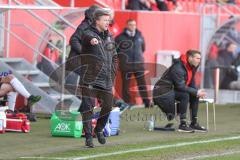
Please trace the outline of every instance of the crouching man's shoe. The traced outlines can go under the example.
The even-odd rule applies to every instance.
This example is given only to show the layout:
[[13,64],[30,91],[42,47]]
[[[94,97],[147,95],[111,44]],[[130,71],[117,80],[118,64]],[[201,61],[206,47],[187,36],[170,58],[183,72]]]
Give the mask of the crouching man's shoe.
[[99,133],[95,127],[94,132],[94,133],[97,137],[99,143],[101,144],[105,144],[106,142],[106,140],[102,131],[100,132]]
[[180,124],[178,130],[180,132],[190,133],[194,133],[194,130],[186,124]]
[[194,131],[201,132],[207,132],[207,129],[205,127],[201,126],[197,123],[193,124],[192,122],[190,125],[190,126]]

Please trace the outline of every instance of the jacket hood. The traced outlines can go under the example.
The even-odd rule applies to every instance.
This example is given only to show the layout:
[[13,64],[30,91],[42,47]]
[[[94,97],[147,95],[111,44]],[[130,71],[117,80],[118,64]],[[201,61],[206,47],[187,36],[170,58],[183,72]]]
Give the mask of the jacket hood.
[[188,63],[190,62],[187,61],[187,57],[186,54],[182,54],[180,57],[181,62],[185,65],[183,66],[186,66],[188,68],[194,69],[199,67],[195,67]]
[[183,53],[180,57],[180,59],[184,65],[187,65],[188,64],[187,60],[187,56],[184,54]]
[[100,9],[100,7],[96,5],[93,5],[86,10],[85,11],[85,19],[87,19],[93,21],[93,16],[95,12],[99,7]]

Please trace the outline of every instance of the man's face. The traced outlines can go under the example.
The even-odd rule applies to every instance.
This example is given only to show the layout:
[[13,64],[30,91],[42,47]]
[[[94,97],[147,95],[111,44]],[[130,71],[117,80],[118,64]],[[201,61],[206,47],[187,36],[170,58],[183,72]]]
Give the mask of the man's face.
[[189,60],[188,58],[190,64],[195,67],[198,67],[200,65],[201,59],[201,55],[199,54],[194,54],[193,56],[189,56]]
[[229,45],[229,47],[227,49],[228,52],[230,53],[234,53],[237,47],[235,44],[233,44]]
[[130,32],[135,32],[136,28],[136,21],[130,21],[129,23],[128,21],[127,28]]
[[100,19],[96,20],[96,23],[97,27],[101,30],[99,31],[104,31],[108,30],[109,25],[110,21],[110,16],[106,15],[104,15],[102,16],[98,18]]

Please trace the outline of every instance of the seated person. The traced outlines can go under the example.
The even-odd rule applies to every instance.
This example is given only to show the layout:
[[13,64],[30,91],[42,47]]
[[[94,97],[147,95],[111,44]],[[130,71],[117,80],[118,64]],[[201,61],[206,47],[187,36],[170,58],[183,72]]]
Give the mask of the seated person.
[[151,5],[151,3],[147,0],[128,0],[128,5],[126,7],[127,9],[132,10],[150,10],[148,11],[152,10]]
[[[198,110],[199,98],[204,98],[207,94],[202,90],[196,88],[194,78],[195,73],[200,63],[201,57],[201,52],[194,50],[188,50],[186,54],[181,56],[180,59],[176,60],[163,74],[161,78],[155,85],[153,91],[153,100],[155,104],[159,106],[162,111],[166,114],[169,121],[175,119],[175,101],[178,100],[177,108],[177,112],[180,117],[180,124],[178,130],[180,132],[192,132],[197,131],[204,132],[208,131],[203,127],[198,124],[198,115],[197,117]],[[191,123],[189,127],[186,122],[186,116],[188,104],[190,104]]]
[[42,96],[36,96],[32,95],[27,91],[23,85],[17,78],[12,75],[6,75],[8,76],[0,77],[0,97],[2,97],[6,95],[8,95],[8,97],[12,97],[11,98],[9,106],[11,110],[15,110],[14,109],[16,98],[16,94],[13,92],[16,92],[20,94],[24,97],[27,98],[28,102],[28,106],[31,106],[37,102],[40,101],[41,97]]

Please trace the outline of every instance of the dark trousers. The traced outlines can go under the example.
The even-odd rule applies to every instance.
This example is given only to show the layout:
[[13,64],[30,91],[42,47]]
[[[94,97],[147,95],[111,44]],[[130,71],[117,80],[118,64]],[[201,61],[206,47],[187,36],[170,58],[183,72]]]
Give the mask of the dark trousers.
[[197,121],[198,106],[199,102],[199,98],[195,96],[193,96],[186,92],[183,92],[175,91],[175,98],[179,103],[177,105],[177,113],[180,115],[180,119],[181,123],[186,123],[186,116],[188,104],[190,105],[190,111],[191,119],[192,123],[196,123]]
[[126,103],[130,103],[129,85],[129,83],[131,79],[132,75],[134,75],[136,79],[139,91],[142,98],[143,102],[145,105],[149,105],[150,101],[148,97],[147,89],[146,84],[144,73],[143,71],[130,72],[122,71],[121,74],[122,78],[122,82],[123,86],[122,89],[122,95],[123,99]]
[[80,107],[79,110],[81,112],[83,123],[83,127],[86,137],[87,137],[91,136],[92,130],[92,123],[93,113],[93,109],[95,105],[95,100],[97,97],[97,99],[100,104],[101,109],[99,117],[97,121],[96,129],[98,132],[102,131],[106,124],[113,105],[113,98],[112,91],[110,90],[106,90],[102,88],[89,86],[81,86],[82,96],[82,102]]

